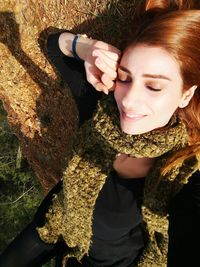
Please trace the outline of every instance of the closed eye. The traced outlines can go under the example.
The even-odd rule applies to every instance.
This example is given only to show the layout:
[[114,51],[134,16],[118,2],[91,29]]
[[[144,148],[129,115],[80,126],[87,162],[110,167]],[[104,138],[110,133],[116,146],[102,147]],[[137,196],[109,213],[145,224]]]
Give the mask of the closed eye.
[[117,81],[121,83],[130,83],[131,81],[132,80],[126,79],[127,80],[120,79],[118,76],[116,80]]
[[152,91],[156,91],[157,92],[162,90],[163,89],[154,88],[150,86],[147,86],[148,89]]

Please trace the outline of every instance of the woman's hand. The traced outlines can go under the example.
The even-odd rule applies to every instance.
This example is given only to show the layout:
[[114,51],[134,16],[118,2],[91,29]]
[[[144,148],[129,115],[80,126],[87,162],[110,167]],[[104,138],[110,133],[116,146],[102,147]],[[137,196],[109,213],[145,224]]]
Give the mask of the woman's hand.
[[87,78],[88,82],[92,84],[94,88],[98,91],[103,91],[106,95],[110,91],[114,90],[116,77],[117,77],[117,68],[121,53],[117,48],[113,46],[101,41],[91,40],[91,45],[90,45],[85,58],[85,66]]
[[[115,84],[115,80],[117,76],[117,68],[121,53],[117,48],[104,42],[91,39],[85,37],[79,34],[76,44],[76,52],[79,57],[85,61],[85,66],[87,79],[90,84],[98,91],[103,91],[106,95],[110,90],[114,90]],[[75,35],[71,33],[65,32],[60,35],[59,40],[59,46],[61,50],[65,55],[69,56],[73,56],[71,52],[72,50],[72,43],[74,39]]]

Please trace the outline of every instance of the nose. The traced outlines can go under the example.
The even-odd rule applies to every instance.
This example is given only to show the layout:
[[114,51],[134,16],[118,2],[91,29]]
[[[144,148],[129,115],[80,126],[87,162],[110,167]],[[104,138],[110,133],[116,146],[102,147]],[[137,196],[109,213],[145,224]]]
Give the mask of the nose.
[[133,107],[138,106],[141,102],[142,97],[141,88],[139,85],[140,84],[133,83],[126,91],[123,97],[122,102],[123,107],[127,110],[131,110]]

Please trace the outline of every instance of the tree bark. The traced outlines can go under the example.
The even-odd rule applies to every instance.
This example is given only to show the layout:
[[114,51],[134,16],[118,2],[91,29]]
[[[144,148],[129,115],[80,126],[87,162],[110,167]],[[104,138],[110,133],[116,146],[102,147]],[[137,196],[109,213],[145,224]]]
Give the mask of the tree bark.
[[30,0],[26,1],[10,0],[0,0],[0,25],[1,29],[0,40],[0,98],[3,102],[9,123],[18,139],[24,155],[35,172],[42,186],[46,192],[62,177],[62,172],[66,162],[65,158],[69,153],[71,145],[71,141],[77,128],[77,120],[78,114],[77,109],[68,87],[61,82],[61,79],[48,60],[45,45],[45,41],[49,33],[57,32],[62,29],[66,29],[81,33],[86,33],[93,37],[98,38],[111,43],[117,45],[122,34],[127,27],[127,12],[132,12],[133,8],[132,1],[118,1],[100,0],[96,1],[78,0],[62,0],[48,1]]
[[[67,85],[63,85],[60,78],[54,72],[47,59],[39,48],[37,41],[39,32],[38,15],[29,2],[30,6],[21,6],[18,4],[14,5],[12,12],[5,11],[0,13],[1,36],[0,53],[0,97],[4,105],[9,123],[16,135],[18,139],[24,155],[35,172],[44,190],[47,191],[62,177],[62,169],[64,165],[64,160],[69,151],[72,138],[77,128],[77,112],[76,107]],[[30,25],[35,21],[36,25]],[[26,17],[32,19],[27,21]],[[16,22],[20,20],[20,25]]]

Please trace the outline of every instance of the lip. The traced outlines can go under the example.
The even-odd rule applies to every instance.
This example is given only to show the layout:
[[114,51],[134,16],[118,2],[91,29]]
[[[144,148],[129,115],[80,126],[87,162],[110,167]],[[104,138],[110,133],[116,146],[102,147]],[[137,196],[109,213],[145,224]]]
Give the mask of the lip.
[[121,114],[122,117],[125,121],[130,122],[135,122],[144,118],[145,117],[147,116],[145,115],[139,114],[135,114],[122,111]]

